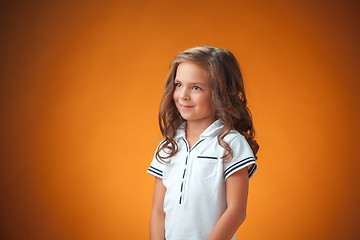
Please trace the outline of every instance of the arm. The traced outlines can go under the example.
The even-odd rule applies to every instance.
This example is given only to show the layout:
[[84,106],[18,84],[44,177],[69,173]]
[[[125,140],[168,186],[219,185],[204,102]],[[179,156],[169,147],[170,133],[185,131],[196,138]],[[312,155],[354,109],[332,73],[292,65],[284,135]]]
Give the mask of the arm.
[[163,210],[163,203],[166,190],[165,186],[163,185],[162,180],[161,178],[155,177],[154,191],[153,196],[153,201],[151,214],[150,219],[150,239],[153,240],[164,240],[165,238],[165,230],[164,226],[165,220],[165,213]]
[[248,185],[249,181],[248,176],[248,168],[244,167],[231,175],[226,180],[226,190],[227,208],[216,224],[207,240],[230,240],[233,236],[239,227],[245,219],[246,215],[246,210],[248,190]]

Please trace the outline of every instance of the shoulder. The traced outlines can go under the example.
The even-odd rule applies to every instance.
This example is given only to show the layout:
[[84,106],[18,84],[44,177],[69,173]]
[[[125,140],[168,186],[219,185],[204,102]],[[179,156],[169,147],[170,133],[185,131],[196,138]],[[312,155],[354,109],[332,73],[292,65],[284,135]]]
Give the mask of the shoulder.
[[161,156],[162,156],[166,155],[164,151],[164,147],[163,149],[162,146],[165,142],[164,138],[163,140],[162,140],[159,142],[157,144],[154,155],[154,160],[156,157],[156,155]]
[[[234,153],[234,155],[238,154],[241,150],[250,150],[250,146],[247,141],[245,137],[242,134],[235,130],[231,130],[223,139],[225,143],[227,143]],[[219,151],[223,151],[225,150],[224,147],[223,148],[218,140],[216,140],[217,150]]]
[[249,179],[251,178],[257,169],[257,164],[254,156],[251,147],[246,139],[243,135],[236,131],[232,131],[232,132],[228,134],[230,140],[229,145],[233,152],[232,160],[225,163],[225,167],[224,175],[226,180],[230,176],[235,172],[245,167],[247,167]]
[[156,151],[159,149],[164,142],[165,141],[163,138],[162,140],[158,142],[158,141],[153,143],[155,144],[153,145],[157,144],[156,147]]
[[230,144],[231,143],[235,141],[236,142],[240,142],[245,140],[246,141],[245,137],[242,134],[235,130],[231,130],[224,138],[224,142],[225,141]]
[[252,151],[250,146],[248,142],[245,137],[242,134],[235,130],[231,130],[228,135],[225,136],[224,139],[229,145],[232,150],[234,151],[234,155],[235,155],[240,152],[247,152],[250,156],[252,152]]
[[160,150],[161,148],[160,152],[162,152],[164,151],[164,148],[162,148],[162,150],[161,147],[166,143],[165,139],[162,139],[158,144],[156,148],[156,152],[159,151],[159,148]]

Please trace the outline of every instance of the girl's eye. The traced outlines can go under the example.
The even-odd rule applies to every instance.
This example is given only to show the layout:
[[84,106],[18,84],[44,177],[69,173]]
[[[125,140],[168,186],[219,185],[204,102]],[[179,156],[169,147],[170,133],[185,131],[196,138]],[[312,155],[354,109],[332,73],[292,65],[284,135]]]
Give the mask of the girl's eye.
[[201,88],[197,86],[194,86],[193,89],[196,90],[201,90]]
[[181,87],[181,84],[179,83],[175,83],[175,87]]

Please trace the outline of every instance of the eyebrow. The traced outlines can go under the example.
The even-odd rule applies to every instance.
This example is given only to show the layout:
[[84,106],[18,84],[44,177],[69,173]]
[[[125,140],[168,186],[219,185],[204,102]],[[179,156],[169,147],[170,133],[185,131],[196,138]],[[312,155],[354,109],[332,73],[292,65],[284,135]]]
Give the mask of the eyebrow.
[[[190,82],[190,84],[197,85],[205,85],[205,83],[197,82]],[[182,82],[180,80],[176,79],[173,81],[178,82]]]

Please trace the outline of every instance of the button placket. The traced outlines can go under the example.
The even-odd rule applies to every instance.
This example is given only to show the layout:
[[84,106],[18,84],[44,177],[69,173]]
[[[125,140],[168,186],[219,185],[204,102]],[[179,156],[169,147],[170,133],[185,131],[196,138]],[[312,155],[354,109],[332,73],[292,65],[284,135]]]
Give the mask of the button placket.
[[189,157],[189,149],[187,141],[184,139],[182,140],[184,140],[187,152],[187,155],[185,161],[185,165],[181,181],[180,192],[179,200],[179,204],[182,204],[184,197],[185,182],[187,169],[187,165]]
[[188,163],[190,159],[190,153],[198,144],[204,140],[204,139],[199,140],[190,150],[186,139],[183,138],[183,140],[184,140],[187,152],[187,155],[185,161],[185,166],[184,171],[182,177],[180,189],[179,204],[181,204],[184,202],[184,198],[185,188],[187,177],[188,167]]
[[[180,192],[180,196],[179,203],[180,205],[183,201],[184,197],[184,194],[186,179],[187,165],[188,164],[186,162],[185,166],[183,174],[181,181]],[[186,161],[187,162],[188,156],[187,154]]]

